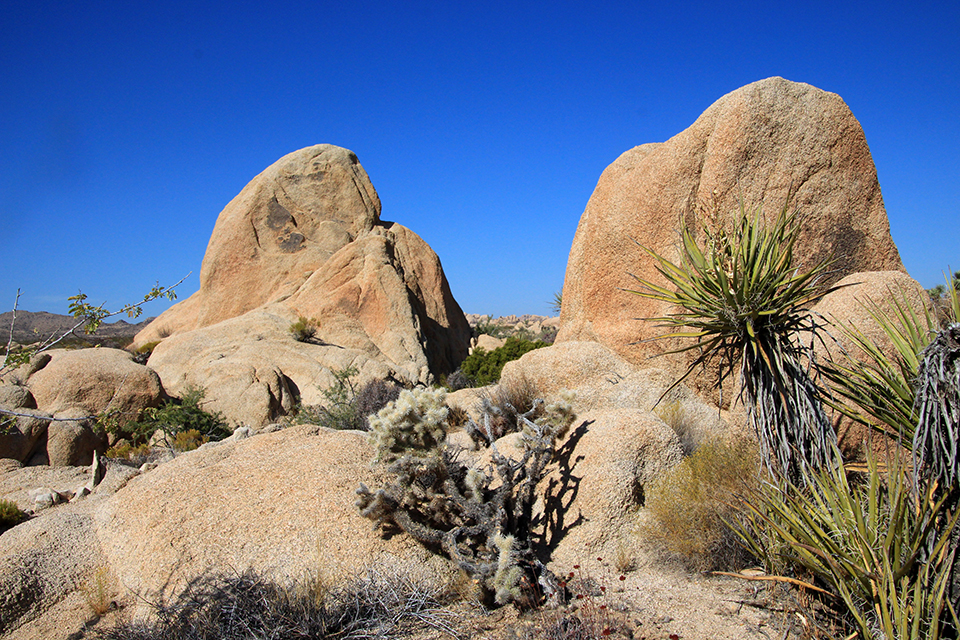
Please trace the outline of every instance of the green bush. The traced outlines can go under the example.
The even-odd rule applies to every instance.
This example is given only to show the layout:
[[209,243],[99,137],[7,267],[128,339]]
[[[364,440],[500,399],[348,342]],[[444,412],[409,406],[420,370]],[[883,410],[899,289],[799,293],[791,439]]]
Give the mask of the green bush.
[[0,499],[0,534],[25,520],[29,517],[23,512],[22,512],[14,502],[6,499]]
[[486,386],[499,380],[504,365],[508,362],[518,359],[530,351],[550,345],[542,341],[531,341],[515,337],[508,337],[503,346],[488,352],[482,348],[478,348],[461,363],[459,370],[462,374],[473,380],[477,386]]
[[300,316],[297,321],[290,325],[289,331],[296,341],[301,342],[308,342],[313,339],[316,334],[319,324],[318,319]]
[[[201,405],[205,396],[205,390],[199,386],[190,385],[185,388],[182,398],[165,401],[162,406],[155,408],[148,408],[143,411],[137,421],[128,423],[120,428],[131,435],[136,443],[147,441],[158,430],[162,430],[170,440],[174,441],[179,433],[194,430],[209,440],[220,440],[232,434],[227,422],[219,412],[210,413],[202,409]],[[111,428],[108,423],[107,430]]]

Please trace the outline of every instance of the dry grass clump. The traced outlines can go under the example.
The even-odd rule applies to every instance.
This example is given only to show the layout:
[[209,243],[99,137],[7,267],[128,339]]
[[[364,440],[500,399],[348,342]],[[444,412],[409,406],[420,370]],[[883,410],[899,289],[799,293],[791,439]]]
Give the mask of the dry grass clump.
[[518,416],[530,411],[534,406],[535,400],[540,397],[537,386],[524,375],[502,382],[490,391],[484,392],[481,396],[481,401],[488,400],[496,417],[491,422],[494,440],[507,434],[520,430],[520,421]]
[[674,430],[680,441],[681,447],[685,456],[689,456],[693,454],[699,443],[699,438],[697,434],[695,424],[684,407],[679,400],[659,404],[654,411],[655,415]]
[[736,497],[756,485],[759,465],[756,445],[740,440],[727,440],[718,437],[702,442],[693,454],[652,482],[648,487],[645,504],[649,518],[640,528],[646,537],[660,546],[671,556],[678,558],[691,570],[739,569],[749,557],[736,541],[736,536],[723,521],[737,517]]
[[116,581],[109,567],[101,566],[95,570],[91,577],[79,586],[90,609],[98,616],[102,616],[118,607],[114,597],[116,586]]
[[309,585],[292,586],[282,585],[251,570],[239,575],[216,574],[198,577],[174,602],[154,604],[155,619],[148,621],[125,622],[110,629],[95,630],[95,638],[110,640],[247,640],[257,638],[288,640],[307,638],[389,638],[398,636],[410,626],[435,629],[456,637],[451,618],[453,614],[442,609],[442,588],[431,585],[398,568],[379,567],[350,582],[320,590]]

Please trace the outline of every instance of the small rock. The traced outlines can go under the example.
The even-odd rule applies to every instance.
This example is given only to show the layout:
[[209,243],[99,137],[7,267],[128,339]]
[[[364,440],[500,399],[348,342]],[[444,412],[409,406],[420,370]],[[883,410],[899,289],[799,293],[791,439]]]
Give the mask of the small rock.
[[244,426],[240,426],[235,429],[230,439],[235,440],[239,440],[247,438],[253,435],[253,431],[251,428]]
[[72,502],[76,502],[81,499],[91,494],[91,490],[87,487],[90,485],[85,485],[80,487],[75,491],[73,497],[68,501]]

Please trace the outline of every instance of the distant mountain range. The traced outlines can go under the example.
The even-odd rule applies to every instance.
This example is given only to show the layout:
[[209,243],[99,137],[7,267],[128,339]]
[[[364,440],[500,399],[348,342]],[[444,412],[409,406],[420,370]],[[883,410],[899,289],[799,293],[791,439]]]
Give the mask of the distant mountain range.
[[[18,310],[13,328],[13,341],[22,344],[30,344],[41,341],[52,335],[59,336],[70,330],[77,324],[78,320],[72,316],[54,314],[46,312],[33,312]],[[77,339],[94,344],[102,344],[110,346],[118,346],[126,343],[155,318],[151,317],[135,324],[121,320],[102,324],[94,335],[85,335],[82,327],[78,328],[68,340],[72,342]],[[9,338],[13,311],[0,313],[0,342],[5,344]]]

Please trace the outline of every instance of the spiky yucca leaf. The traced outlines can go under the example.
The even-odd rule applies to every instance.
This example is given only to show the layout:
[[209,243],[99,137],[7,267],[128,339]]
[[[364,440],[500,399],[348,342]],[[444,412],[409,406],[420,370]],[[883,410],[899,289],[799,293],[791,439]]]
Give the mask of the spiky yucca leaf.
[[945,301],[941,301],[940,308],[924,307],[923,312],[917,312],[911,303],[907,291],[890,291],[887,300],[889,311],[876,301],[869,300],[862,303],[866,311],[886,336],[893,348],[893,353],[886,353],[853,325],[839,325],[859,352],[859,358],[848,352],[820,367],[837,399],[827,401],[833,408],[862,424],[896,438],[905,447],[912,449],[917,422],[916,399],[917,375],[921,361],[921,354],[943,326],[960,321],[960,298],[956,289],[951,287]]
[[917,497],[908,471],[892,464],[886,477],[878,471],[876,459],[869,455],[866,485],[851,483],[842,467],[809,472],[805,488],[767,483],[743,500],[747,516],[741,524],[731,523],[743,543],[773,572],[795,569],[815,576],[847,609],[862,638],[915,639],[940,638],[946,620],[956,627],[957,621],[946,594],[954,555],[949,541],[960,512],[947,510],[946,498],[935,499],[931,493]]
[[819,466],[835,462],[836,436],[822,409],[820,394],[803,363],[809,360],[813,351],[799,341],[800,333],[817,333],[817,325],[809,313],[809,305],[836,288],[826,283],[830,262],[822,262],[804,270],[794,265],[794,251],[800,231],[797,215],[784,208],[770,225],[763,224],[761,208],[749,212],[741,202],[739,218],[732,232],[704,228],[705,242],[701,248],[692,229],[684,225],[681,231],[681,258],[677,264],[647,248],[641,248],[655,260],[656,269],[667,282],[666,286],[634,276],[642,288],[628,292],[677,306],[678,312],[652,319],[670,331],[659,338],[693,338],[691,342],[670,352],[700,351],[682,379],[699,366],[709,361],[718,363],[718,387],[738,367],[743,382],[742,391],[750,418],[760,439],[761,455],[769,467],[785,477],[800,478],[799,470],[804,463]]

